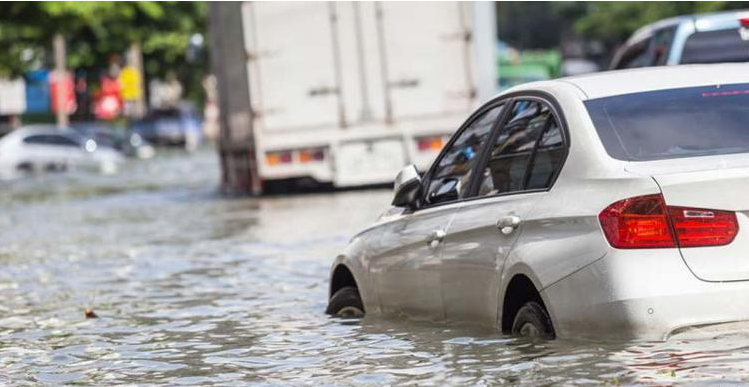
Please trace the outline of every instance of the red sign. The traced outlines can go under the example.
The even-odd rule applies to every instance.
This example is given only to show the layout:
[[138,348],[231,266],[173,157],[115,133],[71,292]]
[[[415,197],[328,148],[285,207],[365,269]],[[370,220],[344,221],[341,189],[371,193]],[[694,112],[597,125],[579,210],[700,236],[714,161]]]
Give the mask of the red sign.
[[94,109],[97,119],[110,120],[115,118],[122,113],[123,106],[123,101],[120,93],[121,89],[119,80],[106,76],[101,79],[101,88],[97,94]]
[[50,87],[51,109],[55,114],[58,110],[58,93],[62,93],[64,111],[70,114],[74,113],[77,107],[74,88],[74,80],[71,72],[65,72],[62,78],[62,82],[58,82],[59,77],[58,72],[51,72],[49,77]]

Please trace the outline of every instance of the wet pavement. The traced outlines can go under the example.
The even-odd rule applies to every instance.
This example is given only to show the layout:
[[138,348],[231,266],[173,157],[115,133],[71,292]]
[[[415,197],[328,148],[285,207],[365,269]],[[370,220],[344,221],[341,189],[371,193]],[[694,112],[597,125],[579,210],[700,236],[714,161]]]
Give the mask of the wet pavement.
[[[123,172],[113,176],[66,174],[0,183],[0,385],[83,385],[368,386],[413,385],[425,386],[554,385],[746,385],[749,378],[749,329],[726,333],[701,332],[698,336],[655,343],[601,343],[562,341],[533,343],[468,328],[368,317],[360,321],[332,319],[324,315],[330,261],[351,235],[371,222],[391,198],[387,190],[250,199],[229,199],[218,196],[218,160],[210,148],[194,154],[163,152],[151,161],[131,161]],[[99,317],[87,320],[83,312],[90,307]]]

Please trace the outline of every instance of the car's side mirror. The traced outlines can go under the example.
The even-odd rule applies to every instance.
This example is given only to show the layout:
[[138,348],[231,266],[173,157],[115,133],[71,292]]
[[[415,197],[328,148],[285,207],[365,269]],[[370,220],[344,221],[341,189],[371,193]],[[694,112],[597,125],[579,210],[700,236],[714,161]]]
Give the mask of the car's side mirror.
[[405,207],[414,208],[422,192],[421,178],[416,167],[412,164],[400,170],[395,179],[394,188],[394,198],[391,204],[398,207]]

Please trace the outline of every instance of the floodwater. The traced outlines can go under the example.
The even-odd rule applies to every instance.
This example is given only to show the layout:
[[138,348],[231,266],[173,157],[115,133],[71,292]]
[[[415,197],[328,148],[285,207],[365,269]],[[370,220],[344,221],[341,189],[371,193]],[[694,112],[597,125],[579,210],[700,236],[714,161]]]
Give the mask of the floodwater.
[[[133,161],[119,174],[110,176],[74,174],[39,177],[0,184],[0,385],[36,386],[55,385],[335,386],[646,385],[749,385],[749,333],[712,333],[655,343],[601,343],[561,341],[534,343],[461,327],[367,317],[362,320],[339,320],[324,316],[330,260],[352,234],[372,221],[391,198],[388,191],[365,191],[252,199],[229,199],[218,196],[218,161],[210,148],[193,155],[169,151],[149,161]],[[84,318],[86,308],[92,309],[98,318]]]

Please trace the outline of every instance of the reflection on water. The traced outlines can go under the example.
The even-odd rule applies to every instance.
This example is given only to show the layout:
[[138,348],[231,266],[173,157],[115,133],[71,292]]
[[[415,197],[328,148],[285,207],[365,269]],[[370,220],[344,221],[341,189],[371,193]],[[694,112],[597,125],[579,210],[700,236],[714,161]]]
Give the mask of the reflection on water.
[[[62,175],[0,183],[0,300],[0,384],[31,385],[326,385],[382,386],[393,385],[644,385],[739,384],[749,378],[749,333],[749,329],[727,333],[703,332],[701,337],[678,337],[663,343],[627,343],[609,344],[563,341],[533,343],[511,339],[491,332],[413,322],[384,320],[371,317],[358,321],[330,319],[323,314],[331,258],[354,232],[370,223],[390,199],[387,190],[255,199],[225,199],[217,195],[218,163],[208,149],[195,155],[166,154],[149,161],[134,162],[116,176]],[[99,319],[84,319],[83,309],[94,308]]]

